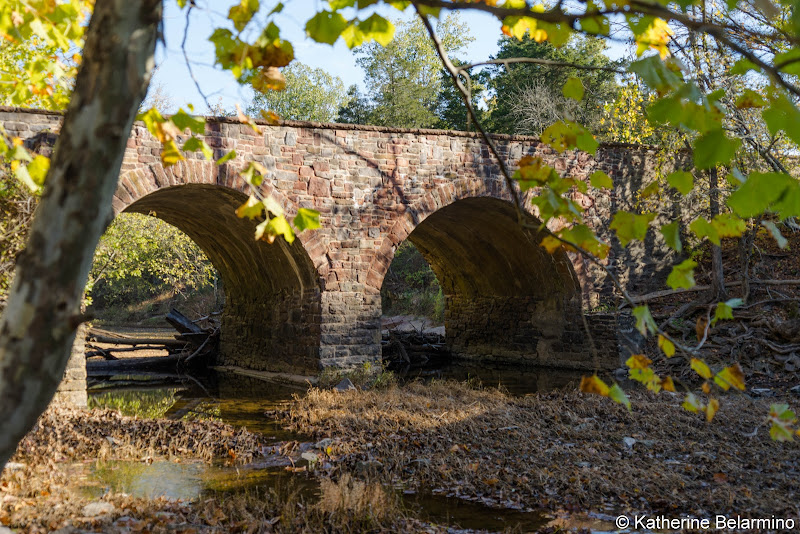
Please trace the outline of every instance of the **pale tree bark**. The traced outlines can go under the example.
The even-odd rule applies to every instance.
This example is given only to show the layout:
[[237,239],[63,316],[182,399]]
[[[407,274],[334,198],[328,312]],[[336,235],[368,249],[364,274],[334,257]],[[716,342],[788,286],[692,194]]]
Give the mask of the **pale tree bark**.
[[19,259],[7,307],[0,321],[0,470],[15,451],[18,442],[29,431],[52,398],[63,375],[77,327],[81,323],[80,304],[95,248],[107,222],[126,144],[138,108],[145,95],[153,65],[153,57],[162,14],[161,0],[97,0],[88,30],[82,63],[71,100],[54,151],[45,189],[31,229],[27,247]]

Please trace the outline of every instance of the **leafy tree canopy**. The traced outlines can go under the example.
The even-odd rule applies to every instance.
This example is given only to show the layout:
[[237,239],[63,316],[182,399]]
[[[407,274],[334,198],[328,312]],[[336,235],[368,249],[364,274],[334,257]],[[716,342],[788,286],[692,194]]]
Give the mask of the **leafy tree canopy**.
[[252,103],[247,110],[250,114],[259,115],[261,111],[272,111],[283,119],[302,120],[322,122],[333,122],[336,118],[340,108],[345,107],[351,98],[345,90],[342,80],[338,77],[333,76],[321,68],[312,68],[295,60],[282,71],[285,81],[285,88],[280,91],[257,92]]
[[[357,63],[365,70],[365,81],[370,104],[369,123],[396,127],[419,128],[433,127],[439,122],[435,112],[444,81],[441,75],[441,64],[421,22],[415,19],[411,22],[400,22],[394,39],[386,47],[374,42],[368,43],[356,49]],[[457,13],[451,13],[442,18],[437,27],[443,45],[448,54],[457,55],[473,40],[465,23],[461,21]]]
[[[615,72],[607,70],[591,70],[573,67],[555,67],[551,65],[528,63],[513,63],[506,66],[495,66],[489,85],[494,94],[487,126],[493,131],[503,133],[539,134],[552,123],[566,117],[592,127],[602,114],[604,103],[613,100],[616,94]],[[619,67],[621,62],[610,60],[605,54],[607,47],[605,41],[596,37],[573,34],[559,48],[547,41],[538,41],[527,34],[521,39],[506,37],[500,40],[500,50],[494,59],[531,58],[585,67]],[[563,97],[562,88],[571,77],[578,77],[584,89],[584,95],[580,101]],[[564,112],[571,112],[570,118]]]

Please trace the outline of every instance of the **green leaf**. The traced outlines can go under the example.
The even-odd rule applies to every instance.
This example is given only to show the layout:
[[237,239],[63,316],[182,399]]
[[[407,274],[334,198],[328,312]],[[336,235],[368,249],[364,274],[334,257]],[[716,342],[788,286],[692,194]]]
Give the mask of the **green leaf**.
[[583,99],[585,91],[583,84],[579,78],[574,76],[570,76],[562,88],[562,93],[564,97],[580,101]]
[[241,0],[240,4],[232,6],[229,11],[228,18],[230,20],[234,23],[234,27],[240,32],[243,30],[259,9],[259,0]]
[[699,217],[690,224],[690,230],[701,239],[707,237],[714,245],[721,245],[720,237],[715,227],[708,221],[701,217]]
[[679,68],[675,68],[672,64],[663,61],[657,56],[650,56],[632,63],[627,69],[631,72],[639,75],[646,85],[662,96],[679,87],[682,83],[682,79]]
[[775,223],[771,221],[762,220],[761,224],[769,230],[776,242],[780,249],[784,249],[788,246],[788,241],[782,234]]
[[772,63],[775,66],[780,68],[780,71],[795,75],[800,75],[800,49],[793,48],[783,52],[779,53],[774,56]]
[[667,245],[674,250],[680,253],[682,250],[682,243],[680,239],[680,225],[679,221],[673,221],[673,222],[662,226],[660,230],[661,233],[664,238]]
[[620,388],[618,384],[614,384],[609,390],[608,397],[614,401],[625,406],[631,412],[631,403],[628,397],[624,391]]
[[610,35],[610,25],[607,17],[601,16],[596,17],[592,17],[581,19],[580,24],[581,30],[588,34],[597,35]]
[[647,336],[648,334],[657,332],[657,326],[653,318],[647,305],[635,307],[631,312],[636,320],[636,328],[643,336]]
[[631,240],[644,240],[650,223],[656,217],[656,213],[645,213],[640,215],[625,211],[620,210],[615,213],[610,228],[616,231],[617,236],[624,248]]
[[203,154],[206,160],[211,160],[213,156],[213,152],[211,148],[207,145],[205,141],[199,138],[193,136],[186,141],[183,146],[183,151],[190,152],[200,150]]
[[763,173],[753,172],[743,184],[728,197],[726,204],[739,216],[745,218],[754,217],[763,213],[786,193],[789,188],[797,186],[797,181],[790,176],[782,173]]
[[235,159],[236,155],[237,155],[235,150],[231,150],[216,161],[216,165],[221,165],[225,163],[234,159]]
[[675,171],[668,176],[667,180],[670,185],[676,189],[683,195],[687,195],[694,188],[694,178],[692,173],[684,171]]
[[770,107],[762,111],[762,117],[766,123],[770,133],[774,136],[781,130],[797,144],[800,144],[800,112],[790,100],[783,95],[774,100]]
[[590,183],[593,187],[598,188],[602,188],[613,189],[613,184],[612,179],[604,172],[600,170],[596,170],[590,177]]
[[362,33],[366,41],[374,40],[383,46],[387,46],[392,40],[395,34],[395,28],[392,22],[374,12],[370,17],[358,23],[358,28]]
[[188,128],[193,134],[203,134],[205,131],[205,119],[202,117],[195,117],[188,114],[181,109],[179,111],[170,117],[170,118],[177,128],[182,131]]
[[757,66],[748,59],[742,58],[735,62],[733,66],[730,68],[729,73],[732,75],[741,75],[746,74],[750,70],[760,70]]
[[305,230],[311,230],[321,228],[319,219],[320,215],[318,211],[306,208],[299,208],[293,220],[293,223],[297,230],[301,232]]
[[540,137],[543,142],[549,145],[559,152],[577,147],[577,137],[576,133],[566,121],[560,121],[555,123],[543,131]]
[[778,441],[792,441],[794,433],[791,427],[796,421],[795,413],[791,410],[787,404],[772,404],[770,408],[769,419],[772,423],[770,430],[770,435],[773,440]]
[[348,25],[347,21],[339,12],[320,11],[308,21],[305,28],[308,35],[315,41],[333,45]]
[[715,216],[711,223],[720,238],[738,237],[742,235],[746,229],[746,222],[732,213],[724,213]]
[[687,259],[679,264],[674,266],[667,278],[667,285],[673,289],[682,288],[693,288],[696,284],[694,277],[694,269],[697,267],[697,263],[691,259]]
[[723,129],[719,128],[707,132],[695,141],[693,152],[694,162],[695,166],[699,169],[709,169],[714,167],[719,164],[724,165],[730,162],[741,144],[741,139],[734,139],[728,138]]
[[586,251],[601,259],[607,257],[610,246],[603,242],[593,233],[589,227],[583,224],[577,224],[570,228],[562,230],[559,234],[561,238],[576,245]]
[[721,320],[729,319],[733,319],[733,307],[727,302],[718,302],[715,311],[714,317],[712,320],[712,325]]
[[266,170],[262,165],[255,162],[250,162],[247,166],[240,174],[245,181],[252,186],[259,187],[263,181],[263,176],[266,172]]
[[17,161],[32,162],[33,159],[28,151],[21,145],[15,145],[7,156],[9,159]]
[[599,144],[593,134],[581,126],[577,125],[577,134],[576,138],[577,148],[590,154],[595,155]]
[[741,95],[735,100],[735,106],[739,109],[761,108],[767,105],[766,99],[760,94],[750,89],[745,89]]

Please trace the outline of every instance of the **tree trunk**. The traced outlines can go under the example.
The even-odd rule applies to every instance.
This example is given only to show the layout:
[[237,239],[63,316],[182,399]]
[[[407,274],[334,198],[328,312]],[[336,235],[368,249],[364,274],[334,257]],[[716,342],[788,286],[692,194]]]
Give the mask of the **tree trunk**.
[[149,81],[162,10],[161,0],[97,0],[88,30],[83,59],[74,90],[54,151],[44,193],[36,212],[26,249],[19,259],[7,307],[0,321],[0,470],[13,454],[20,439],[27,433],[50,402],[63,375],[77,327],[81,324],[80,304],[95,248],[111,214],[110,203],[117,184],[123,155],[136,112],[145,94]]
[[[722,301],[727,300],[727,292],[724,281],[724,272],[721,246],[711,243],[712,274],[711,273],[713,298],[718,301]],[[713,167],[709,172],[710,215],[711,219],[720,213],[719,190],[717,167]]]

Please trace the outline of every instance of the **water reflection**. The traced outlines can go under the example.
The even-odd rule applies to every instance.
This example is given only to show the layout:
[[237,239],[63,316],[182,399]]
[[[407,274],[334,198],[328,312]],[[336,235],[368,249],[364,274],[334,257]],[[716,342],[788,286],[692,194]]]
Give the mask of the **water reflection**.
[[[164,417],[172,419],[215,419],[256,432],[277,441],[309,441],[309,437],[286,430],[266,413],[285,408],[298,389],[249,377],[222,373],[213,373],[207,376],[170,382],[153,387],[127,376],[120,380],[124,387],[113,388],[114,380],[105,379],[100,390],[90,391],[89,406],[119,409],[123,414],[143,417]],[[90,471],[83,490],[97,497],[110,490],[141,497],[165,496],[170,498],[189,500],[211,493],[244,491],[254,488],[267,489],[279,486],[299,488],[299,494],[312,501],[319,497],[319,484],[305,473],[290,473],[279,467],[264,468],[257,465],[236,468],[222,465],[209,465],[198,462],[176,462],[158,461],[151,463],[114,461],[96,465]],[[538,529],[550,520],[539,513],[490,508],[480,504],[446,496],[425,494],[421,495],[402,495],[404,506],[417,516],[432,522],[477,529],[503,530],[511,528],[525,531]],[[446,368],[420,375],[424,379],[432,378],[477,379],[486,387],[500,385],[512,394],[520,395],[562,387],[576,381],[581,375],[547,370],[491,369],[473,366],[451,365]]]

